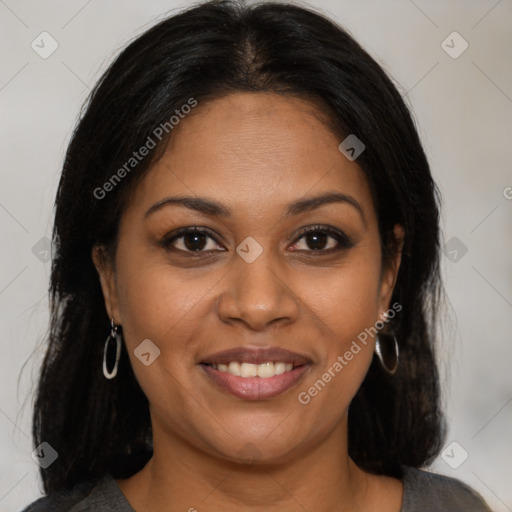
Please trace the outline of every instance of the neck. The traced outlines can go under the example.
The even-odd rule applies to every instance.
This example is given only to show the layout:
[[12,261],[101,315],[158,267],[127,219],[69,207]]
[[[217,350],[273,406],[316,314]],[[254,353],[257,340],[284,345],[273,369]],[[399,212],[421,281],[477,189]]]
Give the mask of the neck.
[[278,463],[259,461],[244,464],[232,462],[221,457],[208,454],[158,428],[153,427],[154,456],[140,472],[128,479],[117,482],[130,503],[137,512],[179,510],[189,511],[218,510],[225,512],[248,511],[291,512],[309,510],[333,510],[341,512],[358,509],[373,510],[366,505],[376,500],[370,498],[371,490],[375,488],[375,477],[367,474],[357,467],[348,456],[347,443],[347,427],[346,422],[327,436],[320,444],[297,450],[301,454]]

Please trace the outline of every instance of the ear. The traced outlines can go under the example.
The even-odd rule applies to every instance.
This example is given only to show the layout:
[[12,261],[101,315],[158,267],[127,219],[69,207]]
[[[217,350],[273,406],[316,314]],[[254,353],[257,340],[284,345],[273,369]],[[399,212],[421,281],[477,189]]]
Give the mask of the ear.
[[400,267],[402,252],[404,241],[404,228],[399,224],[395,224],[393,231],[395,239],[395,254],[393,260],[389,262],[383,270],[381,280],[379,294],[379,316],[381,316],[388,310]]
[[114,323],[118,324],[120,323],[120,319],[116,286],[115,272],[114,265],[103,246],[94,246],[92,250],[92,259],[95,267],[99,275],[102,290],[106,309],[109,318],[114,319]]

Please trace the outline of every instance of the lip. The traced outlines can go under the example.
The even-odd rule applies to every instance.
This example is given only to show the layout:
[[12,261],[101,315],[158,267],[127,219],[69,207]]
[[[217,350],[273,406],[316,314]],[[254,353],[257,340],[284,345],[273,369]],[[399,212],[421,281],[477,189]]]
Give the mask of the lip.
[[243,362],[255,364],[261,364],[270,361],[278,361],[292,364],[295,366],[301,366],[312,362],[306,356],[278,347],[261,348],[241,347],[236,347],[231,349],[214,353],[202,359],[200,363],[209,364],[227,364],[232,361]]
[[226,372],[222,372],[211,366],[204,364],[200,364],[200,366],[208,377],[217,385],[224,390],[239,398],[247,400],[266,400],[271,399],[283,394],[293,388],[302,378],[312,365],[309,363],[304,365],[298,366],[288,372],[268,378],[252,377],[244,377],[236,376]]
[[[264,348],[237,347],[214,353],[202,359],[199,365],[210,380],[220,388],[239,398],[246,400],[266,400],[278,397],[296,386],[312,365],[312,361],[304,355],[298,354],[282,348],[276,347]],[[260,364],[270,361],[277,361],[291,364],[295,367],[288,372],[268,378],[235,376],[227,372],[222,372],[209,365],[218,364],[227,364],[232,361],[243,363]]]

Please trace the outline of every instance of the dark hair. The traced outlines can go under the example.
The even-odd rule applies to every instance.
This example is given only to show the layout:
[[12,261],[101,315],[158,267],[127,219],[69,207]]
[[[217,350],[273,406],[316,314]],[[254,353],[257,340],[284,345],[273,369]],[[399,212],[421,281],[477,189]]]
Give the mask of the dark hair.
[[375,200],[384,263],[388,262],[397,249],[392,227],[399,222],[405,231],[402,260],[392,301],[402,304],[402,311],[391,323],[401,351],[397,374],[388,376],[374,360],[364,381],[349,408],[349,454],[362,469],[400,477],[402,465],[420,467],[430,462],[439,452],[444,433],[439,403],[439,382],[434,352],[436,311],[440,298],[438,192],[411,116],[397,89],[379,65],[339,26],[309,8],[270,2],[246,6],[242,1],[227,0],[202,3],[161,21],[124,49],[95,86],[69,144],[57,193],[53,236],[54,250],[50,287],[51,315],[48,346],[39,381],[33,421],[35,446],[46,440],[60,454],[56,462],[41,472],[46,493],[109,473],[120,479],[140,470],[151,455],[151,429],[148,402],[136,380],[124,347],[116,379],[107,381],[102,374],[103,345],[109,332],[109,320],[91,253],[93,246],[105,246],[114,255],[120,217],[138,181],[151,167],[172,132],[163,137],[151,156],[141,161],[100,200],[94,192],[113,177],[140,146],[183,105],[193,99],[200,105],[233,92],[269,92],[309,99],[327,116],[340,139],[354,133],[367,147],[357,160],[367,177]]

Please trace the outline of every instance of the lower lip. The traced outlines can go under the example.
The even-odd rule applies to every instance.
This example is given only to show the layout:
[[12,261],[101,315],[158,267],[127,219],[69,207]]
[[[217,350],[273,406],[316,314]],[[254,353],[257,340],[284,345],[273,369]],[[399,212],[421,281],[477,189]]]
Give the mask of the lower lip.
[[254,377],[241,377],[217,370],[211,366],[200,364],[201,367],[210,379],[221,388],[239,398],[247,400],[262,400],[274,398],[284,393],[294,387],[304,375],[311,366],[308,364],[294,368],[292,371],[266,378]]

